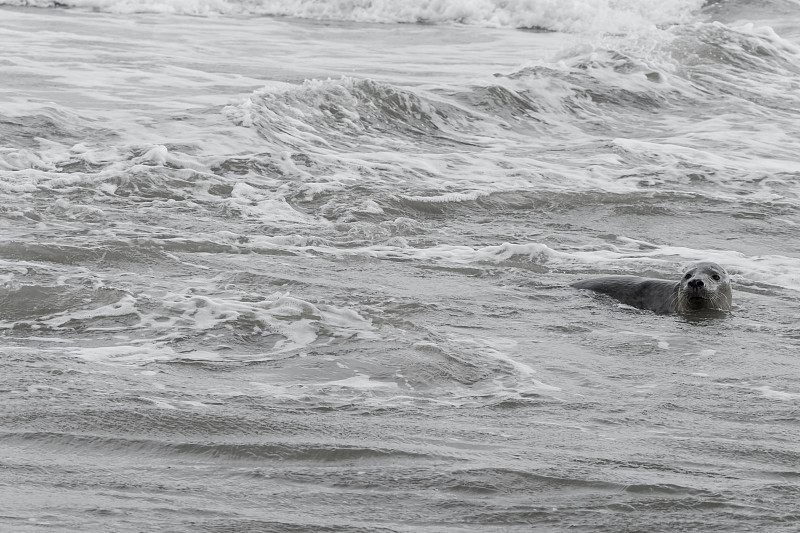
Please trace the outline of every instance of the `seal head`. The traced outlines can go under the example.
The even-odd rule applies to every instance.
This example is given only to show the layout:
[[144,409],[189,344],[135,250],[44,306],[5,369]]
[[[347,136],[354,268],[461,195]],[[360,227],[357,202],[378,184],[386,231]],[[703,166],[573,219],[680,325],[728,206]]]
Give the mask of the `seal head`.
[[729,311],[731,307],[732,296],[729,276],[725,270],[718,264],[710,262],[701,262],[688,269],[684,274],[680,282],[676,293],[675,312],[687,312],[706,309]]

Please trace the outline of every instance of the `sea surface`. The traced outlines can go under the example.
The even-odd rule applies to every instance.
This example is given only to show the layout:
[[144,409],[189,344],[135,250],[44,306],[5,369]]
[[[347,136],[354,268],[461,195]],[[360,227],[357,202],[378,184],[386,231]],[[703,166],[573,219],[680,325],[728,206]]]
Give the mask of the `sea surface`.
[[[247,532],[797,532],[800,526],[800,6],[798,0],[242,0],[0,0],[0,531],[14,533]],[[734,305],[729,315],[658,315],[573,289],[569,283],[601,274],[630,274],[677,280],[683,268],[699,260],[717,261],[731,274]]]

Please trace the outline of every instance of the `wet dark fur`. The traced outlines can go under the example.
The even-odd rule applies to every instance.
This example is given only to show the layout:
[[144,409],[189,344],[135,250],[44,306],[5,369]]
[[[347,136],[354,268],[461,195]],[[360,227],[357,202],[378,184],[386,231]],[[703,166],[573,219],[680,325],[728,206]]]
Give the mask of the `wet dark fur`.
[[576,288],[585,289],[608,295],[628,305],[662,314],[671,313],[682,313],[706,309],[729,311],[731,304],[730,281],[727,272],[716,263],[701,262],[686,270],[681,280],[677,282],[633,276],[610,276],[584,280],[571,285]]

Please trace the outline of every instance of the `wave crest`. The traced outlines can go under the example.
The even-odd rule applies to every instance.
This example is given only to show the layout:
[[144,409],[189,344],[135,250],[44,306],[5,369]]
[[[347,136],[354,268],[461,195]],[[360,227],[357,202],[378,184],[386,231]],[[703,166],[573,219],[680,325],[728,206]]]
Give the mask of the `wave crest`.
[[40,7],[70,7],[117,13],[137,13],[148,12],[199,15],[238,15],[242,14],[280,16],[308,19],[377,23],[463,24],[488,27],[533,28],[567,32],[604,32],[619,33],[644,27],[684,22],[705,4],[703,0],[674,0],[670,2],[654,0],[408,0],[401,2],[387,0],[86,0],[4,0],[0,4],[20,5]]
[[[398,139],[403,136],[407,141],[427,136],[438,136],[450,128],[447,116],[460,114],[446,112],[447,104],[438,105],[407,90],[365,79],[343,77],[338,80],[307,80],[299,86],[287,85],[271,86],[258,90],[240,106],[227,108],[226,112],[230,118],[244,126],[255,127],[267,139],[285,147],[304,148],[310,145],[329,148],[352,148],[355,140],[362,137],[372,143],[377,139]],[[459,122],[464,121],[462,112]],[[385,147],[373,146],[374,150]]]

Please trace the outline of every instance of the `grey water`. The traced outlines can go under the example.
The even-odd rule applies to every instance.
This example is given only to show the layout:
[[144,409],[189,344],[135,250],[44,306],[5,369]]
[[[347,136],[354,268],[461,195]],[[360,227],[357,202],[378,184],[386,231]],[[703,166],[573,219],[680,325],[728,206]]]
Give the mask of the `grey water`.
[[[795,531],[800,523],[799,354],[800,94],[800,27],[791,2],[691,2],[558,4],[478,2],[347,5],[303,2],[125,2],[78,0],[61,4],[0,2],[0,531],[156,532]],[[733,310],[726,315],[658,315],[572,289],[570,283],[594,275],[631,274],[676,280],[685,264],[715,260],[732,274]]]

